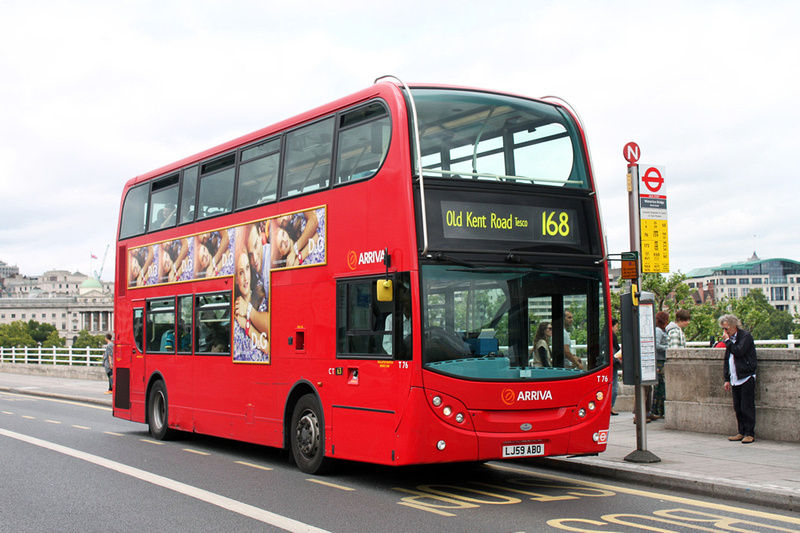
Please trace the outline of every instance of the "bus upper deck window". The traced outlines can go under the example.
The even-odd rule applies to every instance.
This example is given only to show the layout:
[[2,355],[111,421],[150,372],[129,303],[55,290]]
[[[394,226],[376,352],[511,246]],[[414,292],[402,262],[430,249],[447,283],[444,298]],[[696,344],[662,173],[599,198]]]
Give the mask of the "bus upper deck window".
[[334,120],[332,117],[297,129],[288,133],[286,137],[286,153],[281,197],[286,197],[298,195],[328,187],[330,180],[331,161],[333,141]]
[[382,104],[375,102],[340,116],[340,126],[337,153],[336,184],[370,177],[375,174],[383,162],[388,151],[391,129],[391,124],[387,110]]
[[148,228],[149,232],[167,228],[172,227],[176,224],[177,217],[178,192],[178,184],[179,178],[177,174],[154,182],[152,186],[150,202],[150,218]]
[[198,167],[194,166],[183,171],[183,180],[181,185],[180,206],[181,214],[179,224],[191,222],[194,220],[198,171]]
[[148,184],[143,184],[132,188],[127,193],[123,206],[120,227],[120,233],[119,238],[123,239],[145,233],[149,194],[149,188]]
[[242,162],[239,169],[236,205],[236,209],[272,202],[277,199],[277,188],[280,157],[280,138],[267,141],[246,149],[242,151],[241,158]]
[[236,154],[233,153],[201,165],[198,206],[196,216],[198,220],[230,212],[232,208],[235,171],[234,163]]

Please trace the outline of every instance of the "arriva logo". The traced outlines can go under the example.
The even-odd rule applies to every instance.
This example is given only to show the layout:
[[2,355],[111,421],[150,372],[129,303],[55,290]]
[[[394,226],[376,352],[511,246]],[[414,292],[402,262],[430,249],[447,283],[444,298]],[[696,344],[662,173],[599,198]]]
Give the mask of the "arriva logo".
[[552,394],[550,390],[520,391],[517,394],[514,390],[506,388],[501,393],[501,400],[507,405],[512,405],[518,401],[531,401],[552,400]]
[[350,251],[347,257],[347,261],[348,265],[351,270],[355,270],[358,264],[358,257],[355,251]]
[[350,269],[355,270],[358,266],[382,263],[384,259],[384,250],[378,250],[374,251],[369,251],[358,254],[354,251],[348,252],[347,261]]

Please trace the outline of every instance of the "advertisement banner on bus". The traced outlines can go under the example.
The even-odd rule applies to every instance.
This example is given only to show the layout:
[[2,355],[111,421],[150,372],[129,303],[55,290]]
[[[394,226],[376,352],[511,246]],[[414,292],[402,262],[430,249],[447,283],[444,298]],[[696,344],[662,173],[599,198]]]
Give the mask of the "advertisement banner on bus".
[[322,265],[326,264],[326,205],[311,209],[258,220],[245,224],[133,248],[128,251],[127,280],[130,289],[198,280],[234,277],[234,294],[231,305],[233,319],[233,362],[269,363],[270,300],[269,295],[270,277],[273,272],[288,269]]

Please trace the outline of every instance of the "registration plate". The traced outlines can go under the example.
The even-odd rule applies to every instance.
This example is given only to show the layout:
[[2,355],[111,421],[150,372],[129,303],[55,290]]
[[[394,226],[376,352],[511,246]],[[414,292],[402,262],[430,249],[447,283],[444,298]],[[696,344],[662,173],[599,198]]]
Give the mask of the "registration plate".
[[544,444],[529,444],[511,445],[503,446],[503,452],[502,456],[505,458],[510,457],[524,457],[543,456],[545,452]]

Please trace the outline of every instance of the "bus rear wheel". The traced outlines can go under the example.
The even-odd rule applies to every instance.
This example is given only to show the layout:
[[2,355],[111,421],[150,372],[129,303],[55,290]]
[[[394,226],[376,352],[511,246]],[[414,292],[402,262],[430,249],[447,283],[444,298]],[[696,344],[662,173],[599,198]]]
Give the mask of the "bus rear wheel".
[[166,388],[163,381],[158,380],[151,389],[148,399],[147,421],[150,433],[153,438],[160,440],[166,440],[170,438],[171,432],[168,427],[168,405]]
[[322,474],[330,468],[330,459],[324,456],[324,420],[321,407],[315,396],[311,394],[306,394],[299,399],[293,411],[291,426],[291,449],[295,462],[300,470],[309,474]]

